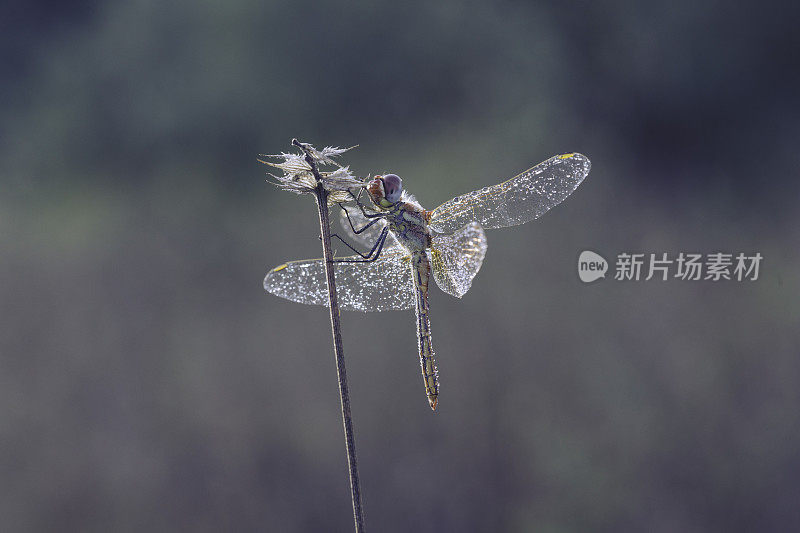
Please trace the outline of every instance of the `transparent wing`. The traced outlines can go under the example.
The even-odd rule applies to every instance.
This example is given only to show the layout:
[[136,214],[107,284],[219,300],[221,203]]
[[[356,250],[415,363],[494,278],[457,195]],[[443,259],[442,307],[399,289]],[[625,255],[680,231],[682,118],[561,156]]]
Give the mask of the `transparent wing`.
[[[354,233],[348,221],[344,211],[337,206],[340,212],[340,223],[343,229],[342,236],[349,240],[369,249],[373,246],[386,223],[383,219],[379,220],[369,228],[358,234]],[[360,229],[366,226],[372,219],[366,218],[358,207],[354,205],[346,205],[345,207],[355,228]],[[391,233],[388,234],[386,245],[397,245],[397,241]]]
[[536,219],[569,196],[578,186],[588,174],[591,166],[589,159],[577,152],[553,157],[505,182],[456,197],[441,205],[432,212],[430,224],[431,228],[441,233],[452,233],[472,221],[478,221],[485,229],[490,229],[518,225]]
[[[388,249],[384,248],[377,261],[366,263],[335,263],[335,274],[339,305],[342,310],[377,311],[414,308],[414,301],[408,253],[399,246]],[[268,292],[289,300],[307,304],[328,306],[328,296],[324,262],[321,258],[288,262],[273,269],[264,278],[264,287]],[[357,255],[341,259],[360,259]]]
[[431,261],[434,278],[437,284],[444,292],[460,298],[469,290],[473,279],[481,267],[487,248],[487,241],[481,225],[476,222],[472,222],[453,234],[432,234]]

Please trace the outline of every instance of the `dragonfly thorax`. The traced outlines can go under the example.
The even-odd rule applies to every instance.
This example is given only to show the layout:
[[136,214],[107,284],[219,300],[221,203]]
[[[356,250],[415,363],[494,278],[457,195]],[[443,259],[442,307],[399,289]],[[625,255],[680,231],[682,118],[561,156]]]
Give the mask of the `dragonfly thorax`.
[[425,210],[414,201],[399,201],[390,208],[385,219],[391,232],[400,244],[410,252],[423,251],[431,246],[431,234],[427,222]]

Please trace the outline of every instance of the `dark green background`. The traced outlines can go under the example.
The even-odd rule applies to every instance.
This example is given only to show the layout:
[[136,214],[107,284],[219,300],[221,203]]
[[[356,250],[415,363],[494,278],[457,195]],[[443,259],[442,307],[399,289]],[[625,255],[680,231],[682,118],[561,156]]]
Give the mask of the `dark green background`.
[[[412,312],[342,315],[367,525],[371,531],[788,531],[800,527],[800,396],[798,146],[800,139],[798,7],[792,2],[731,3],[703,0],[664,2],[175,2],[2,2],[0,10],[0,529],[7,531],[349,531],[352,522],[328,313],[263,294],[260,282],[268,269],[287,260],[320,255],[313,201],[268,186],[256,154],[285,151],[294,136],[321,146],[361,144],[343,159],[358,175],[395,171],[427,209],[461,193],[502,180],[554,154],[580,150],[594,162],[590,176],[571,198],[534,224],[488,232],[489,252],[472,289],[461,301],[433,289],[430,312],[442,383],[438,412],[429,412],[419,372]],[[577,279],[576,257],[588,248],[613,260],[619,252],[759,252],[765,257],[758,282],[600,281],[586,286]]]

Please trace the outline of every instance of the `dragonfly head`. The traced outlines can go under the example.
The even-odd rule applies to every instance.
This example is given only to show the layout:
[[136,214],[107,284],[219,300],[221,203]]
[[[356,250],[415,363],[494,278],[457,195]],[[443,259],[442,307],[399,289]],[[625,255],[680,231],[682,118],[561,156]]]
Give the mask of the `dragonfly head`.
[[377,176],[368,184],[367,189],[373,202],[377,205],[383,207],[389,207],[401,199],[402,193],[402,181],[400,177],[395,174],[387,174],[382,176]]

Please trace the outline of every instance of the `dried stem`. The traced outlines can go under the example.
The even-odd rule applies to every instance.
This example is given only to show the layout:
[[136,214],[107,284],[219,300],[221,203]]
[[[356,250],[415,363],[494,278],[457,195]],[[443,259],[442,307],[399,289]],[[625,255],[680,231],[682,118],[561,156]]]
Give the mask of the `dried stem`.
[[334,272],[334,266],[330,240],[330,226],[328,204],[328,191],[323,187],[322,178],[319,172],[314,158],[305,144],[293,139],[291,144],[303,150],[306,162],[310,165],[317,182],[315,193],[319,214],[323,252],[329,296],[329,304],[335,355],[336,359],[342,415],[349,468],[350,483],[355,525],[355,532],[361,533],[365,530],[364,525],[359,478],[354,439],[354,435],[341,334],[340,317]]

